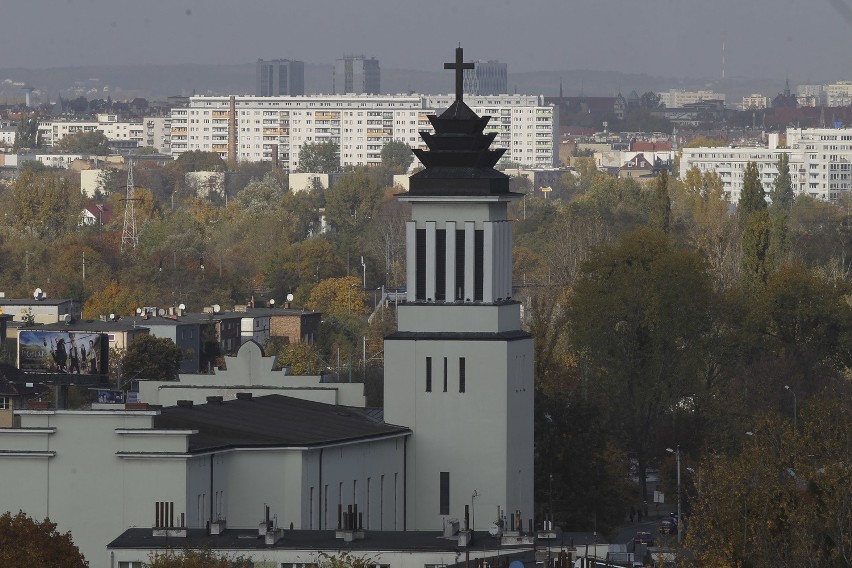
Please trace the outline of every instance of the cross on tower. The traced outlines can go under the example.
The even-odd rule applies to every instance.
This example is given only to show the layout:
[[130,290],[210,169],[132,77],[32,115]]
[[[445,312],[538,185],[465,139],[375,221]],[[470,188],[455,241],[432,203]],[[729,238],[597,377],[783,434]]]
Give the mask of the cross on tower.
[[444,63],[444,69],[455,69],[455,75],[456,97],[457,102],[462,102],[463,98],[463,75],[464,69],[474,69],[474,63],[463,63],[463,50],[460,46],[455,49],[456,55],[454,63]]

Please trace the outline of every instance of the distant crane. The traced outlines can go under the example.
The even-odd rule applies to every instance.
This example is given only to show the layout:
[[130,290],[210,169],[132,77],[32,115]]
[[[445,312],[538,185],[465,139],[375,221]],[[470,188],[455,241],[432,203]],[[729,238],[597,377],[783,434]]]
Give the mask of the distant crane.
[[121,253],[126,252],[130,248],[135,249],[138,245],[138,236],[136,223],[135,202],[139,199],[134,197],[133,163],[132,159],[128,159],[126,192],[124,221],[121,244]]

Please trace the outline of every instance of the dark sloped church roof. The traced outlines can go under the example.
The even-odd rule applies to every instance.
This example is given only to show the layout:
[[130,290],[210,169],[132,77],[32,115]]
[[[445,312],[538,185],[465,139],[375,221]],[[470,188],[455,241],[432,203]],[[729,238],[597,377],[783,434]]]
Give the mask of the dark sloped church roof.
[[271,395],[189,406],[165,407],[154,420],[154,427],[163,429],[199,430],[189,437],[189,453],[195,453],[236,447],[306,447],[379,438],[390,435],[402,435],[410,432],[409,428],[386,424],[376,420],[367,409],[326,404],[279,395]]

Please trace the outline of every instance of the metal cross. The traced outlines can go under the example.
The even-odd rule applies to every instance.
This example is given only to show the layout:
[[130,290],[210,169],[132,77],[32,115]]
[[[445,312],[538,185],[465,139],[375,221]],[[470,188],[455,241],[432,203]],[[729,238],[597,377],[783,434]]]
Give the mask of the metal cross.
[[460,102],[463,100],[463,75],[464,69],[474,69],[474,63],[463,63],[463,50],[460,46],[455,49],[456,55],[454,63],[444,63],[444,69],[455,69],[456,100]]

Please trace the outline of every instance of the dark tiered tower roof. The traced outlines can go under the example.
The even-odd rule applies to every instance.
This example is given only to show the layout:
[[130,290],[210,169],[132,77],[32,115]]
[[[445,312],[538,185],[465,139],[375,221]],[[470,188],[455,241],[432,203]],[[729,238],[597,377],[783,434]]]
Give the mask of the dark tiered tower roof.
[[445,63],[445,68],[456,70],[456,101],[440,116],[428,115],[435,133],[421,131],[420,135],[428,146],[428,150],[416,149],[412,151],[426,168],[410,177],[409,196],[482,196],[510,194],[508,176],[493,168],[506,149],[489,149],[497,132],[484,134],[483,130],[490,120],[489,116],[480,117],[463,102],[462,83],[463,69],[469,66],[462,61],[462,47],[456,48],[456,63]]

